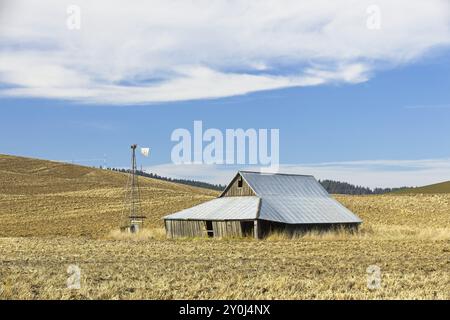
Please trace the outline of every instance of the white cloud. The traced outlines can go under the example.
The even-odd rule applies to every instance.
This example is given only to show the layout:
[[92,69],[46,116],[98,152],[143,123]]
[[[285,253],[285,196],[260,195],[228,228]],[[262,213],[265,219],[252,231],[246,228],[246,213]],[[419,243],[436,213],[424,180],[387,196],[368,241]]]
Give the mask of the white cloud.
[[[450,180],[450,158],[446,159],[400,160],[376,160],[299,164],[281,165],[278,172],[288,173],[307,174],[313,175],[318,179],[328,179],[346,182],[354,184],[373,188],[382,187],[421,186]],[[147,171],[170,177],[179,178],[192,179],[214,183],[226,184],[241,167],[221,165],[207,165],[195,164],[177,165],[169,163],[145,168]],[[246,167],[245,170],[251,170],[260,171],[260,168],[254,167]]]
[[[0,15],[0,83],[4,84],[1,95],[58,98],[97,103],[135,104],[153,102],[224,97],[265,90],[297,86],[309,86],[327,83],[355,83],[365,81],[382,65],[394,66],[413,62],[435,47],[450,45],[450,6],[448,0],[379,0],[375,2],[366,0],[314,1],[166,1],[134,1],[130,3],[116,0],[102,1],[21,0],[9,2],[1,9],[8,13]],[[67,5],[76,4],[81,8],[81,29],[76,31],[67,30]],[[381,29],[369,30],[366,24],[368,17],[366,9],[375,3],[381,9]]]
[[372,188],[381,187],[421,186],[450,180],[450,158],[448,159],[432,159],[410,160],[373,160],[323,163],[298,165],[289,165],[283,166],[282,170],[286,172],[307,172],[314,175],[319,179],[327,179],[343,181]]

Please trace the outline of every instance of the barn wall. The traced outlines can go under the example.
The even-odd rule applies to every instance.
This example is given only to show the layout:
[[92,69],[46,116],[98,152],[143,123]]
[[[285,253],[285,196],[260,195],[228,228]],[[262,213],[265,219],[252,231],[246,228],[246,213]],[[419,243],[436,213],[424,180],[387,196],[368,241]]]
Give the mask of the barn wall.
[[248,184],[246,182],[243,178],[242,180],[243,184],[239,189],[238,185],[238,181],[240,177],[241,179],[241,175],[239,175],[235,177],[235,178],[232,182],[229,188],[224,194],[223,196],[255,196],[255,194]]
[[357,223],[343,223],[329,224],[325,223],[319,224],[288,224],[282,223],[263,220],[259,220],[259,231],[261,237],[266,237],[272,233],[277,232],[281,232],[286,233],[289,235],[302,234],[310,231],[323,232],[341,229],[346,229],[350,231],[356,231],[360,225]]
[[168,238],[193,237],[206,237],[207,235],[204,221],[200,221],[188,220],[190,221],[182,220],[165,220],[166,234]]
[[[168,238],[197,237],[208,237],[206,227],[206,221],[182,220],[165,220],[166,234]],[[241,221],[233,220],[227,221],[212,221],[212,226],[214,233],[214,237],[243,237],[243,232],[241,224]]]
[[214,236],[217,237],[241,237],[242,235],[241,222],[239,221],[213,221],[212,224],[213,224]]
[[[323,232],[335,229],[344,228],[350,230],[357,230],[360,225],[356,223],[338,224],[287,224],[274,222],[263,220],[258,220],[258,225],[257,234],[254,233],[254,229],[243,230],[243,224],[253,224],[255,221],[248,221],[230,220],[228,221],[211,221],[214,233],[214,237],[241,237],[245,236],[261,238],[266,237],[275,232],[282,232],[290,235],[301,234],[310,231],[314,231]],[[208,237],[206,229],[206,221],[184,220],[165,220],[166,234],[168,238],[203,237]]]

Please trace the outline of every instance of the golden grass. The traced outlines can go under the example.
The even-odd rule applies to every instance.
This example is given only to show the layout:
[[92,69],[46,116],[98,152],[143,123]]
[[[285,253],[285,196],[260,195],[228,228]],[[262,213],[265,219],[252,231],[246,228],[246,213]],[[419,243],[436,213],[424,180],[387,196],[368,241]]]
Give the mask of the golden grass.
[[[336,241],[332,240],[247,241],[235,240],[145,240],[141,241],[123,240],[98,240],[62,237],[58,238],[0,238],[2,264],[0,270],[0,277],[3,287],[0,298],[37,299],[64,299],[75,298],[106,299],[322,299],[449,299],[448,280],[449,273],[448,262],[450,246],[448,241],[423,241],[397,240],[393,241],[361,240]],[[67,266],[76,263],[81,269],[81,290],[66,289]],[[381,269],[381,288],[373,291],[367,288],[367,268],[371,265],[378,265]]]
[[[282,233],[272,235],[261,241],[250,239],[166,239],[161,218],[165,214],[205,201],[217,195],[216,192],[149,179],[142,179],[143,204],[149,217],[143,232],[136,235],[119,233],[118,227],[125,176],[114,172],[29,159],[0,156],[0,281],[0,299],[74,299],[83,298],[106,299],[389,299],[449,299],[450,213],[450,194],[425,195],[335,196],[338,200],[363,219],[364,223],[357,232],[350,233],[343,230],[322,233],[311,232],[292,238]],[[80,290],[71,290],[66,288],[67,266],[75,263],[82,269]],[[370,264],[381,267],[382,287],[373,291],[367,288],[367,268]]]
[[105,237],[105,239],[114,240],[125,240],[142,241],[146,240],[155,239],[161,240],[166,238],[165,228],[145,228],[137,233],[133,233],[123,232],[119,229],[114,229],[109,232]]
[[[119,226],[123,207],[124,189],[127,177],[125,174],[110,171],[40,160],[0,155],[0,236],[77,236],[102,237],[105,233]],[[147,227],[162,227],[162,216],[208,200],[216,196],[218,192],[146,178],[139,178],[141,189],[142,213],[147,216],[146,223]]]
[[337,195],[334,197],[345,206],[355,213],[368,225],[409,226],[409,227],[421,229],[425,227],[434,228],[446,228],[450,227],[450,194],[438,194],[434,195],[426,194],[420,194],[418,195],[393,195],[359,196]]
[[275,232],[269,235],[266,240],[270,241],[293,240],[291,239],[306,240],[433,240],[450,241],[450,228],[432,228],[428,227],[422,228],[415,228],[408,226],[400,226],[396,225],[392,226],[386,225],[372,225],[364,226],[355,231],[351,231],[344,229],[340,229],[328,231],[315,231],[315,230],[293,235],[286,232]]

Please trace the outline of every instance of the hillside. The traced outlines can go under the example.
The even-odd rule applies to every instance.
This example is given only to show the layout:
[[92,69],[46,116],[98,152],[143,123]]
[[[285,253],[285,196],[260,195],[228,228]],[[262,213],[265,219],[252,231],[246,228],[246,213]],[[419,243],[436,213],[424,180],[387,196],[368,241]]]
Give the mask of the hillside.
[[425,186],[412,188],[408,188],[401,190],[396,191],[393,193],[398,194],[435,194],[450,193],[450,181],[446,181],[446,182],[439,183]]
[[[102,236],[108,231],[118,226],[123,203],[124,188],[127,178],[126,174],[122,173],[69,164],[12,156],[0,155],[0,236],[44,236],[49,235],[94,236]],[[215,196],[218,192],[144,177],[140,177],[142,207],[147,218],[147,225],[156,226],[162,226],[161,216],[202,202]]]
[[[0,155],[0,236],[76,236],[103,237],[111,230],[118,227],[123,204],[124,187],[128,176],[124,173],[75,165],[13,156]],[[393,228],[397,226],[423,229],[424,224],[428,227],[448,227],[449,194],[433,195],[396,195],[392,193],[381,196],[361,196],[335,195],[336,199],[364,220],[364,228]],[[218,195],[216,191],[139,176],[143,212],[148,218],[145,223],[150,227],[163,227],[161,216],[208,200]]]
[[373,189],[366,187],[355,185],[345,182],[338,181],[332,180],[318,180],[327,191],[328,193],[333,194],[337,194],[360,195],[371,195],[391,193],[392,192],[405,189],[407,187],[395,188],[373,188]]
[[[444,299],[449,300],[448,287],[448,254],[450,250],[450,194],[380,195],[334,195],[336,199],[358,215],[363,221],[360,231],[353,233],[312,233],[292,239],[277,233],[264,240],[244,239],[195,239],[169,240],[164,237],[161,218],[164,214],[205,201],[218,194],[214,191],[142,177],[143,207],[152,227],[137,235],[110,234],[110,230],[117,229],[122,203],[122,195],[127,176],[123,173],[46,161],[0,155],[0,256],[4,266],[0,268],[0,299]],[[82,271],[80,290],[66,290],[69,265],[78,265]],[[368,269],[372,265],[379,266],[382,272],[382,288],[375,290],[367,289]]]

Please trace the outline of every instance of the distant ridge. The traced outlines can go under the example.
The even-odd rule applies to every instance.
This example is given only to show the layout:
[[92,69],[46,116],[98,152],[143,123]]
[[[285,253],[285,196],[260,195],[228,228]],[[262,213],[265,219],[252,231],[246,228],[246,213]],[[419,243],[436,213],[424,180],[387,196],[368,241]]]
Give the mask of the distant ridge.
[[[163,176],[153,173],[148,173],[137,169],[136,173],[137,175],[149,178],[161,180],[176,183],[181,184],[213,190],[222,191],[225,189],[226,185],[217,184],[213,184],[201,181],[185,179],[173,178]],[[106,168],[109,170],[125,173],[129,173],[129,169]]]
[[[379,194],[384,194],[389,193],[407,188],[408,187],[394,188],[376,188],[372,189],[367,187],[359,186],[355,185],[345,182],[330,180],[319,180],[319,182],[329,193],[334,194],[362,195]],[[217,184],[213,184],[201,181],[177,178],[172,178],[163,176],[153,173],[149,173],[142,171],[138,170],[137,173],[138,175],[150,178],[182,184],[198,187],[214,190],[221,191],[225,189],[226,185]],[[127,173],[130,169],[107,168],[109,170]]]
[[376,188],[372,189],[367,187],[359,186],[344,182],[331,180],[318,180],[327,191],[328,193],[335,194],[361,195],[369,195],[384,194],[405,189],[408,187],[392,188]]
[[443,182],[429,185],[425,186],[419,187],[406,188],[401,190],[396,191],[393,193],[400,194],[433,194],[450,193],[450,181],[445,181],[447,182]]

